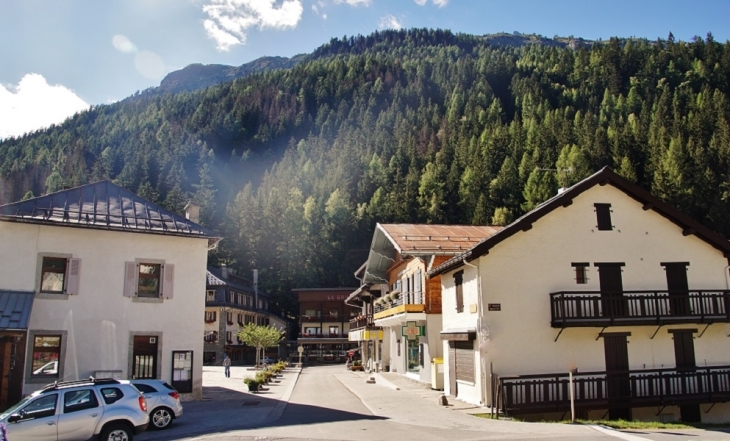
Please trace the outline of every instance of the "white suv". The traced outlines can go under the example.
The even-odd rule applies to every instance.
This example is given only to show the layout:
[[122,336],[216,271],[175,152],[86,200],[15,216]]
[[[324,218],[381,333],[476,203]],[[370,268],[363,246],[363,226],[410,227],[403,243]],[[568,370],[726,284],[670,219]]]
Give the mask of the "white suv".
[[14,441],[35,440],[40,439],[58,441],[87,440],[95,437],[102,441],[132,441],[134,436],[146,430],[149,423],[146,399],[129,381],[91,378],[86,380],[53,383],[35,392],[0,414],[0,422],[6,425],[9,439]]

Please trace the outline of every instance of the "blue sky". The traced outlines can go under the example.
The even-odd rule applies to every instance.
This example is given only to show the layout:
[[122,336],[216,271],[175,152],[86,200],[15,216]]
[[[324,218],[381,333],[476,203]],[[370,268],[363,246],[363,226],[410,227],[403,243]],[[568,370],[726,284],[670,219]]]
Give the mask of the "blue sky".
[[367,34],[379,29],[421,27],[438,28],[479,35],[504,31],[603,39],[613,36],[627,37],[666,38],[670,31],[681,41],[712,32],[716,40],[724,42],[730,38],[730,0],[679,1],[631,0],[597,1],[535,0],[170,0],[0,0],[0,105],[0,138],[16,135],[56,122],[92,104],[102,104],[121,100],[137,91],[158,85],[164,75],[192,63],[239,65],[266,55],[288,56],[310,52],[333,37]]

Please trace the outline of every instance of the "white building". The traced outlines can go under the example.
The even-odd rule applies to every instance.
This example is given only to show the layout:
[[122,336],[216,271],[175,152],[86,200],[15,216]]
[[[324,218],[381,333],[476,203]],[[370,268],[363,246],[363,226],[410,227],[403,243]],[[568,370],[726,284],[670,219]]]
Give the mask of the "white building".
[[598,420],[602,417],[713,422],[730,420],[730,344],[730,299],[728,265],[730,246],[727,240],[606,168],[549,200],[463,254],[435,268],[430,274],[441,276],[443,287],[443,344],[446,361],[446,391],[461,400],[491,406],[512,415],[524,414],[536,418],[570,418],[570,371],[575,385],[575,407],[580,417]]
[[220,241],[216,235],[197,224],[147,201],[109,182],[99,182],[0,207],[0,241],[5,251],[0,257],[0,291],[34,293],[26,309],[29,319],[15,340],[13,378],[23,384],[22,393],[27,394],[50,382],[90,377],[147,378],[164,379],[192,398],[200,398],[202,390],[203,328],[205,279],[208,251]]

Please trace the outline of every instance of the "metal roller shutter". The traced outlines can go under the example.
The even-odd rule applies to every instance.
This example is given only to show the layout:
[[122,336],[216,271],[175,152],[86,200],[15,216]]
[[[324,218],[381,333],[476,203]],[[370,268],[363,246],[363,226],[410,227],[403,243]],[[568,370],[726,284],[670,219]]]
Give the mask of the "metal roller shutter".
[[455,365],[456,379],[459,380],[475,383],[475,371],[474,354],[473,341],[454,341],[455,351]]

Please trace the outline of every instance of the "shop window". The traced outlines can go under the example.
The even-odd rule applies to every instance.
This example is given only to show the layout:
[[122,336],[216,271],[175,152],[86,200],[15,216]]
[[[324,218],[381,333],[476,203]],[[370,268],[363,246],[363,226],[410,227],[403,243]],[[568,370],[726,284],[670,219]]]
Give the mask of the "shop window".
[[59,369],[62,339],[62,335],[34,335],[33,340],[32,361],[31,376],[37,378],[59,378]]

